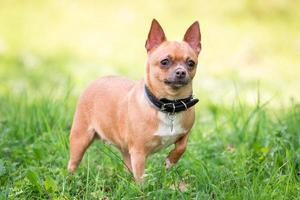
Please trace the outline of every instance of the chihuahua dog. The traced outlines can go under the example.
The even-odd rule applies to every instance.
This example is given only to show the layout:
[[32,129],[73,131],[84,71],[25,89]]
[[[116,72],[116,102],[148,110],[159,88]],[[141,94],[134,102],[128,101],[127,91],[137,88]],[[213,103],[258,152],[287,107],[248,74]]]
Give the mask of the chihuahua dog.
[[91,143],[95,137],[97,137],[116,146],[121,152],[125,163],[127,167],[133,174],[136,182],[141,182],[143,178],[146,158],[151,154],[163,148],[175,143],[175,148],[170,152],[165,161],[167,169],[176,163],[185,151],[190,131],[193,125],[195,117],[195,110],[193,106],[199,101],[193,97],[192,82],[196,72],[199,53],[201,49],[201,37],[199,23],[196,21],[187,29],[182,42],[168,41],[160,24],[154,19],[153,19],[145,46],[148,55],[145,70],[144,77],[141,81],[137,82],[116,76],[111,76],[103,77],[91,83],[89,87],[83,92],[78,103],[70,135],[70,159],[68,165],[68,171],[73,172],[79,164],[85,151]]

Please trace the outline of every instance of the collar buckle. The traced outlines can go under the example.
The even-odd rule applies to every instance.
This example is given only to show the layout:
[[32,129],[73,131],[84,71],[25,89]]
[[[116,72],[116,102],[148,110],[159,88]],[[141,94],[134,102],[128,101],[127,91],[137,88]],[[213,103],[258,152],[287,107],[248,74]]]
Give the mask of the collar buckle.
[[166,106],[169,105],[173,105],[173,109],[175,107],[173,103],[163,103],[160,109],[161,111],[165,111],[166,109],[165,105]]
[[165,111],[166,110],[166,106],[171,105],[172,105],[172,109],[173,109],[171,113],[171,114],[175,114],[176,107],[175,104],[170,102],[171,103],[163,103],[160,109],[161,111]]

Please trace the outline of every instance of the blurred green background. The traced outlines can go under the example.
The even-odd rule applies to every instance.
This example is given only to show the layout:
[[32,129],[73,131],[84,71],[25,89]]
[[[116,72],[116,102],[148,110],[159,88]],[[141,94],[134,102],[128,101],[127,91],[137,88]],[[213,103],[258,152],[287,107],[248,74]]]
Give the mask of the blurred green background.
[[[134,1],[82,0],[73,1],[59,0],[0,0],[0,199],[177,199],[299,199],[300,164],[300,103],[300,0],[272,0],[182,1]],[[131,175],[127,172],[120,159],[120,155],[116,150],[96,141],[87,151],[77,172],[71,176],[67,173],[66,167],[69,154],[68,139],[76,102],[80,93],[89,82],[100,76],[113,74],[121,75],[137,80],[143,77],[145,60],[147,55],[144,45],[153,17],[160,22],[169,40],[181,40],[187,28],[196,20],[200,22],[203,49],[200,54],[198,70],[194,83],[194,90],[200,101],[196,106],[197,116],[186,153],[177,165],[169,171],[165,171],[163,160],[172,147],[150,157],[146,168],[147,178],[146,184],[140,187],[133,184]],[[180,184],[186,188],[185,192],[179,188]]]
[[200,55],[198,72],[195,82],[195,91],[200,99],[216,102],[231,103],[238,93],[248,104],[256,101],[258,89],[262,99],[271,100],[270,104],[275,106],[288,103],[291,98],[299,100],[300,94],[300,13],[298,9],[300,5],[300,1],[269,0],[263,1],[242,0],[238,1],[230,0],[223,2],[214,0],[208,1],[102,1],[32,0],[24,1],[10,0],[5,1],[0,0],[0,94],[15,93],[25,91],[29,94],[44,93],[54,90],[72,87],[76,96],[88,82],[102,75],[115,74],[123,75],[135,79],[140,79],[143,75],[146,53],[144,45],[152,18],[156,18],[162,25],[169,40],[181,40],[187,27],[196,20],[200,21],[203,49]]

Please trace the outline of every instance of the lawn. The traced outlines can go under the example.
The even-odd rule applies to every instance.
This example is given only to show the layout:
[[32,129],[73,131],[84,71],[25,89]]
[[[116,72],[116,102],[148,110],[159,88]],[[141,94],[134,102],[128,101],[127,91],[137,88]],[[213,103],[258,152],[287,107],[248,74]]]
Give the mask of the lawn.
[[[258,1],[228,1],[227,5],[212,1],[193,1],[189,4],[178,2],[163,1],[155,4],[144,1],[115,2],[111,3],[103,1],[41,1],[32,0],[24,2],[14,1],[0,1],[0,199],[269,199],[300,199],[300,59],[300,41],[299,37],[300,15],[298,11],[299,2],[290,3],[278,0],[262,2]],[[199,65],[194,87],[195,94],[200,100],[196,107],[197,115],[187,150],[177,165],[167,172],[164,167],[164,159],[173,146],[151,156],[147,162],[145,183],[139,185],[135,184],[131,174],[127,172],[119,153],[114,147],[95,141],[86,153],[82,162],[75,174],[69,175],[67,171],[68,151],[68,138],[77,99],[83,88],[92,80],[103,75],[116,74],[139,80],[142,77],[146,55],[144,44],[150,23],[153,16],[160,21],[169,39],[181,39],[186,28],[197,18],[200,22],[203,44],[203,50],[200,55]]]

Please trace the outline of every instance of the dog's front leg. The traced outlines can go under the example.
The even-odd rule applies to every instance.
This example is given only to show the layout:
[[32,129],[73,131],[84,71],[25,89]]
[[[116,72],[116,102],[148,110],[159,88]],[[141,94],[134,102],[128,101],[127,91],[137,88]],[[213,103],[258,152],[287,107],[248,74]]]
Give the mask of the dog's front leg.
[[123,150],[122,152],[123,158],[124,161],[126,166],[131,173],[132,171],[131,160],[129,152],[127,150]]
[[143,181],[144,170],[145,166],[146,155],[144,151],[143,150],[139,150],[134,149],[130,150],[131,163],[132,169],[133,174],[136,182],[139,183]]
[[170,152],[166,159],[166,168],[168,169],[174,165],[180,158],[185,151],[188,139],[188,134],[189,136],[188,132],[187,134],[178,140],[177,140],[175,144],[175,148]]

